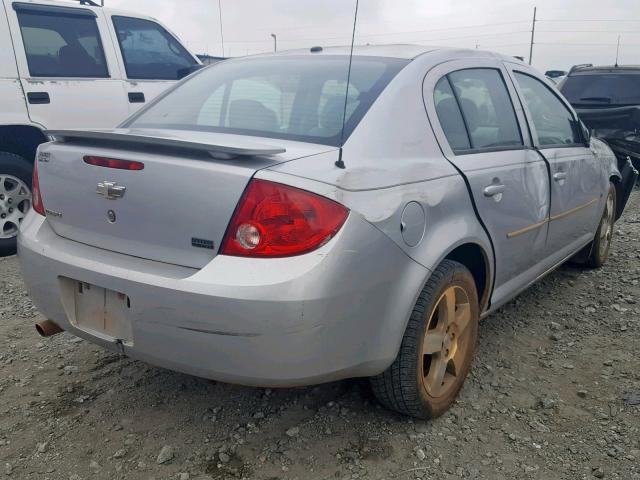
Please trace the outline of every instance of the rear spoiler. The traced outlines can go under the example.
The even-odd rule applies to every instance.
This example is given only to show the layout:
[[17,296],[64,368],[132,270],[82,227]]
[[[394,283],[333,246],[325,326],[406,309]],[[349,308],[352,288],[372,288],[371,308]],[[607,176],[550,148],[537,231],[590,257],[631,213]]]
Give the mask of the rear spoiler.
[[[198,135],[199,139],[183,139],[162,131],[154,131],[119,129],[111,130],[45,130],[45,135],[52,137],[59,141],[76,140],[90,140],[105,141],[117,143],[132,143],[153,146],[181,148],[208,152],[214,159],[228,159],[245,156],[257,156],[278,154],[286,152],[286,148],[256,143],[239,135],[219,134],[214,133]],[[190,137],[187,132],[184,137]]]

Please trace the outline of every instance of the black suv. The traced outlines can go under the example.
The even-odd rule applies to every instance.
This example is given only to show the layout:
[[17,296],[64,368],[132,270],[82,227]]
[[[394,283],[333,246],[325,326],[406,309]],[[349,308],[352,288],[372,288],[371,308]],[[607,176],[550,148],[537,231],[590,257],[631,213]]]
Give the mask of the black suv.
[[606,141],[621,161],[630,158],[637,170],[640,166],[640,66],[603,66],[582,65],[572,68],[568,76],[557,86],[573,106],[581,119],[591,131],[593,135]]

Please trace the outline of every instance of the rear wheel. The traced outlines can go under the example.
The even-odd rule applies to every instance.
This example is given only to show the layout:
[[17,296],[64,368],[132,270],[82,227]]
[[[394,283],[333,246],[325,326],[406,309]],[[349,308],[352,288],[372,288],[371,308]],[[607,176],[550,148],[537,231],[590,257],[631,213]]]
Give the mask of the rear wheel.
[[16,251],[16,239],[20,224],[31,206],[31,187],[32,165],[24,158],[14,154],[0,151],[0,256],[13,255]]
[[385,372],[371,379],[372,388],[376,396],[383,405],[404,414],[420,418],[433,418],[445,413],[454,401],[470,369],[477,344],[479,311],[477,292],[473,278],[468,269],[458,262],[445,260],[433,273],[420,295],[410,319],[396,360]]
[[597,231],[594,239],[591,244],[590,253],[586,260],[585,265],[591,268],[598,268],[603,266],[606,262],[608,258],[610,250],[614,229],[616,206],[616,193],[615,186],[610,184],[604,211]]

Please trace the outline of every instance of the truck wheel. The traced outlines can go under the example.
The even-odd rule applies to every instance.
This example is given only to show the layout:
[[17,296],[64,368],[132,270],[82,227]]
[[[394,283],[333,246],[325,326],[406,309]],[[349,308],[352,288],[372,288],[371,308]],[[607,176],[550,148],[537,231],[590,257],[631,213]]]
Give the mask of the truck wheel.
[[605,264],[608,258],[614,231],[614,227],[616,207],[616,188],[611,182],[603,214],[597,231],[594,239],[590,246],[590,253],[584,265],[590,268],[600,268]]
[[0,152],[0,257],[15,254],[16,250],[16,239],[20,224],[31,206],[32,164],[22,157],[8,152]]
[[392,365],[383,373],[370,379],[374,394],[384,406],[401,413],[419,418],[434,418],[446,412],[455,400],[470,369],[478,338],[479,304],[474,280],[468,269],[458,262],[445,260],[434,271],[419,296],[406,329],[398,355]]

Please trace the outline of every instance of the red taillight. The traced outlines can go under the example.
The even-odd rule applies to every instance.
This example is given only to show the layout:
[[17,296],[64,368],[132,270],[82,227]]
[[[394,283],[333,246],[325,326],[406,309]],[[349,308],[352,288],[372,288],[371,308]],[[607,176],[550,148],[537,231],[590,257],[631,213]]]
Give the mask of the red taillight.
[[255,257],[283,257],[303,254],[311,251],[325,244],[340,230],[348,215],[348,209],[338,203],[324,197],[292,187],[263,180],[252,180],[243,195],[225,235],[220,251],[224,255]]
[[46,216],[44,206],[42,200],[38,175],[37,160],[34,164],[32,180],[32,207],[34,211],[41,215]]
[[103,157],[93,156],[84,156],[84,162],[91,165],[109,168],[118,169],[138,171],[144,169],[144,164],[141,162],[117,159]]

